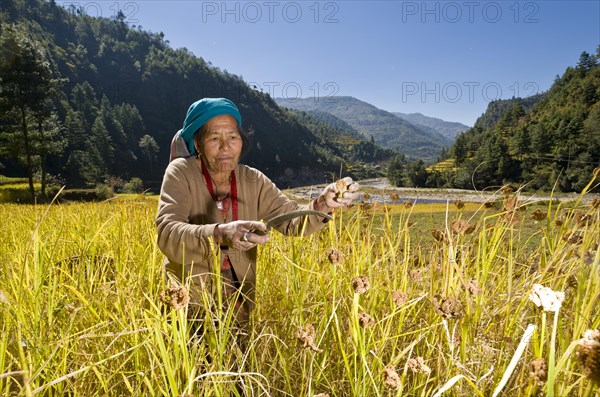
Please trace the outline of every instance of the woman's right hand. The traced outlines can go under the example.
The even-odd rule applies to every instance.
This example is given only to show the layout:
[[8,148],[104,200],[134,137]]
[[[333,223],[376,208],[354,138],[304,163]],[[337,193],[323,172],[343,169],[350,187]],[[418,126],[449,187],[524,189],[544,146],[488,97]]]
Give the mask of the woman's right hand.
[[357,198],[357,192],[360,187],[358,183],[353,181],[351,177],[346,177],[326,186],[319,197],[316,199],[314,207],[317,211],[328,213],[331,213],[333,209],[348,206],[353,200]]
[[219,245],[225,245],[231,248],[243,251],[249,250],[260,244],[265,244],[270,240],[270,236],[267,233],[259,235],[252,232],[256,230],[266,232],[266,226],[264,223],[255,221],[245,221],[240,220],[222,224],[218,224],[215,228],[214,237]]

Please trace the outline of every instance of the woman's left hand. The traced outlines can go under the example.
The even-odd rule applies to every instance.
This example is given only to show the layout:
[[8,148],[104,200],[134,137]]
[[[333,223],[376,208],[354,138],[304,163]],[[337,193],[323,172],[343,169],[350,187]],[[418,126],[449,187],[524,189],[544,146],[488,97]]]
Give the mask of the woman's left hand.
[[322,212],[329,213],[335,208],[344,207],[350,204],[353,200],[357,198],[358,194],[357,192],[360,187],[358,183],[354,182],[351,177],[346,177],[326,186],[319,197],[317,199],[315,203],[315,209]]

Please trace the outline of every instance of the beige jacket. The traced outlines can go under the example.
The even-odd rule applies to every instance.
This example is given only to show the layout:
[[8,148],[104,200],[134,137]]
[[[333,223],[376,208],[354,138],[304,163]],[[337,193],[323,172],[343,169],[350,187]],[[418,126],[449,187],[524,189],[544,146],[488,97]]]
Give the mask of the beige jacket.
[[[199,166],[199,160],[194,157],[176,159],[170,163],[166,169],[161,189],[158,211],[155,223],[158,229],[158,246],[165,256],[165,270],[184,282],[186,277],[192,276],[193,284],[199,287],[208,281],[215,265],[221,263],[221,258],[215,262],[213,252],[220,252],[212,238],[216,224],[224,222],[208,190]],[[299,209],[313,209],[313,202],[303,206],[289,199],[260,171],[244,165],[238,165],[235,170],[238,195],[238,220],[267,220],[279,214]],[[238,251],[230,248],[227,252],[238,279],[242,282],[242,292],[253,301],[256,273],[257,248],[247,251]],[[296,218],[274,228],[285,235],[307,235],[320,229],[325,225],[318,216],[308,216],[303,218]],[[231,221],[231,208],[226,221]],[[193,292],[192,301],[196,300]]]

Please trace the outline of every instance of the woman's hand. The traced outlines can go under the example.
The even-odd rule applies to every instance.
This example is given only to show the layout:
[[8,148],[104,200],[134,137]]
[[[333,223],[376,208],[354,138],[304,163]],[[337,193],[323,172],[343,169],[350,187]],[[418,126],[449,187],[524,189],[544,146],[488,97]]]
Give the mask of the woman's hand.
[[244,251],[250,250],[259,244],[265,244],[270,240],[270,236],[268,234],[260,235],[253,233],[254,230],[266,231],[266,226],[264,223],[255,221],[234,221],[228,223],[220,224],[215,227],[214,237],[219,245],[225,245],[231,248]]
[[322,212],[329,213],[335,208],[344,207],[351,203],[355,198],[356,200],[358,194],[355,192],[361,187],[348,176],[326,186],[319,197],[317,199],[315,203],[314,209]]

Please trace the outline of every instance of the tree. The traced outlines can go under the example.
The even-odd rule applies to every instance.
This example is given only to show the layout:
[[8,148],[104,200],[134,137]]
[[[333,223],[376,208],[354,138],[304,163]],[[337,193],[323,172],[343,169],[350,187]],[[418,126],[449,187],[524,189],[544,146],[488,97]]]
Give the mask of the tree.
[[467,152],[466,141],[467,139],[464,133],[462,133],[457,136],[453,149],[454,149],[454,155],[456,164],[458,165],[463,163],[467,157]]
[[584,85],[581,99],[585,105],[590,106],[597,102],[596,86],[591,80],[587,80]]
[[595,57],[590,55],[587,51],[583,51],[580,56],[577,68],[578,69],[582,71],[586,72],[592,69],[593,69],[596,64],[596,60]]
[[517,127],[510,141],[511,147],[511,154],[520,159],[529,153],[530,144],[530,139],[528,130],[524,127]]
[[91,136],[89,141],[89,145],[86,151],[88,154],[88,162],[89,171],[86,176],[87,182],[96,183],[102,181],[108,172],[108,166],[114,164],[114,157],[115,151],[112,140],[101,115],[99,115],[96,119],[92,127]]
[[538,125],[533,126],[530,136],[530,140],[531,150],[534,154],[538,155],[545,155],[549,150],[552,145],[550,132],[541,124],[536,124]]
[[406,161],[404,155],[398,155],[391,160],[388,166],[387,173],[388,179],[391,184],[395,186],[403,186],[404,173],[406,166]]
[[149,169],[149,173],[152,174],[153,165],[157,158],[158,152],[159,154],[160,149],[154,138],[149,135],[144,135],[139,142],[139,146],[144,156],[148,161]]
[[409,164],[406,170],[406,177],[411,187],[425,187],[427,182],[428,174],[426,170],[423,160],[420,159],[415,162]]
[[59,126],[54,118],[52,109],[54,100],[58,97],[60,87],[65,80],[53,77],[52,70],[41,45],[13,26],[5,28],[0,41],[0,110],[6,123],[3,127],[1,136],[6,144],[4,155],[16,158],[26,166],[31,196],[35,200],[35,192],[33,180],[35,161],[44,161],[51,146],[45,147],[44,139],[48,139],[50,135],[43,133],[43,127],[47,120],[54,120],[54,126]]
[[73,88],[70,95],[72,104],[74,109],[82,114],[87,124],[91,126],[98,114],[99,110],[99,105],[94,88],[86,81],[81,84],[77,83]]
[[56,112],[52,112],[47,116],[44,114],[38,113],[32,123],[37,127],[37,138],[34,142],[33,151],[39,158],[39,164],[41,176],[41,196],[46,197],[47,171],[47,159],[50,155],[62,152],[66,145],[66,140],[61,133],[63,128]]

